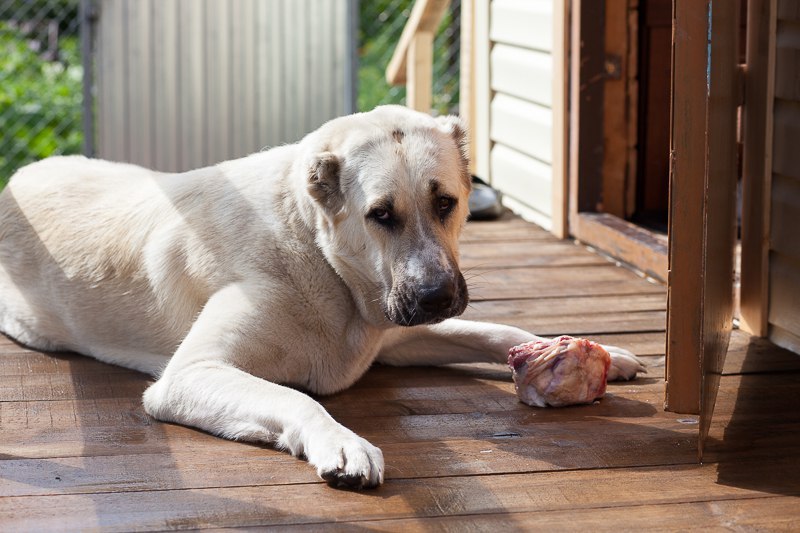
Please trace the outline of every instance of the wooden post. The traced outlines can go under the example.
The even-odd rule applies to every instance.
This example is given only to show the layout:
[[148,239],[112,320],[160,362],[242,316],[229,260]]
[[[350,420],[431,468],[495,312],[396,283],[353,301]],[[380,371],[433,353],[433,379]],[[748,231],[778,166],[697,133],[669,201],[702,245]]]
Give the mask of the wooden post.
[[676,412],[701,414],[699,451],[710,423],[718,382],[728,345],[732,324],[733,260],[736,181],[736,113],[738,34],[738,1],[713,3],[709,0],[677,0],[674,5],[673,34],[669,254],[665,409]]
[[406,85],[407,89],[406,98],[408,107],[421,112],[429,113],[432,105],[433,44],[434,38],[433,32],[419,31],[412,38],[408,48],[408,54],[406,62],[407,71],[406,76],[407,80]]
[[772,126],[774,87],[775,55],[776,21],[776,0],[749,0],[747,7],[747,67],[745,96],[746,100],[743,110],[743,174],[742,178],[741,267],[740,311],[742,329],[758,336],[767,336],[769,229],[770,201],[768,201],[772,174]]

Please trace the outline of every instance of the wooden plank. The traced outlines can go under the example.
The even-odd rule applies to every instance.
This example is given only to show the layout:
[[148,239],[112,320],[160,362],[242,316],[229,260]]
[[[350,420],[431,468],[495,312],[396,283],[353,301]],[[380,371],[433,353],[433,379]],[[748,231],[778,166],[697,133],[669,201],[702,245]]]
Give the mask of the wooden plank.
[[[583,296],[560,298],[504,300],[474,302],[469,306],[466,312],[472,319],[492,321],[526,317],[552,319],[573,317],[586,320],[592,314],[601,320],[604,314],[614,314],[648,312],[665,312],[666,297],[663,293],[632,295],[621,299],[617,295],[598,296]],[[103,368],[116,368],[104,364]]]
[[497,93],[491,101],[491,124],[490,135],[492,140],[508,146],[546,163],[551,163],[552,153],[552,110],[502,93]]
[[602,169],[603,189],[603,212],[622,218],[626,217],[625,205],[627,181],[628,143],[627,136],[628,132],[627,99],[628,94],[627,77],[627,48],[629,44],[628,27],[628,0],[607,0],[605,12],[605,52],[608,57],[618,61],[606,64],[606,78],[603,93],[603,165]]
[[762,336],[767,334],[769,229],[771,181],[772,177],[772,135],[774,79],[769,73],[774,72],[775,52],[775,0],[749,0],[747,10],[747,71],[745,91],[746,104],[743,108],[742,134],[743,138],[740,284],[740,307],[741,327],[756,335]]
[[774,86],[775,96],[785,100],[800,101],[800,86],[797,82],[800,71],[800,24],[796,21],[790,21],[782,18],[777,22],[776,34],[774,34],[775,44],[775,57]]
[[668,272],[668,249],[666,237],[606,213],[580,213],[574,219],[573,233],[581,242],[597,248],[617,259],[643,272],[647,275],[659,281],[666,281]]
[[561,242],[552,243],[533,240],[520,240],[516,241],[498,241],[495,248],[489,248],[480,242],[464,242],[460,247],[461,254],[459,263],[464,272],[476,267],[484,267],[501,268],[527,266],[593,265],[601,265],[608,264],[607,260],[571,243]]
[[774,174],[772,178],[772,189],[770,211],[770,233],[769,246],[772,251],[800,261],[800,242],[791,222],[800,218],[800,179]]
[[568,216],[568,170],[567,166],[568,148],[568,123],[569,119],[568,98],[569,33],[568,26],[570,3],[565,0],[553,0],[553,11],[552,88],[552,124],[553,152],[551,157],[552,179],[551,232],[558,238],[563,239],[569,237]]
[[773,172],[800,180],[800,156],[796,147],[796,142],[800,135],[800,102],[781,100],[776,99],[774,103],[774,109],[773,124],[774,128],[773,137]]
[[386,69],[386,80],[391,85],[399,85],[405,83],[408,72],[407,64],[408,52],[416,35],[420,32],[435,33],[444,15],[445,11],[450,4],[449,0],[416,0],[399,40]]
[[553,58],[551,54],[503,44],[497,44],[491,48],[491,86],[493,90],[501,92],[548,107],[552,107],[553,99]]
[[602,194],[603,109],[601,104],[603,100],[605,63],[604,42],[604,3],[586,0],[572,0],[571,5],[570,75],[569,98],[570,121],[569,130],[569,186],[568,217],[571,234],[576,223],[575,219],[580,212],[598,212]]
[[[585,441],[586,433],[573,424],[561,429],[553,424],[545,425],[541,434],[530,437],[498,437],[481,440],[459,440],[387,443],[381,446],[393,480],[453,476],[547,472],[564,470],[659,465],[668,457],[670,464],[690,464],[694,462],[694,429],[689,425],[672,423],[669,430],[665,422],[664,427],[635,426],[629,429],[629,437],[625,440],[621,429],[613,430],[590,442]],[[268,486],[320,482],[314,470],[302,461],[281,452],[238,444],[232,447],[158,453],[106,456],[4,459],[3,466],[5,483],[0,488],[0,497],[111,492],[153,491],[244,486]],[[426,461],[419,461],[420,455],[426,456]]]
[[676,3],[674,25],[677,37],[673,42],[673,75],[671,137],[672,164],[671,173],[669,270],[667,339],[667,387],[666,408],[673,411],[696,414],[700,413],[701,361],[703,334],[702,294],[703,288],[701,275],[703,259],[703,233],[696,230],[703,227],[704,181],[697,177],[706,175],[706,125],[707,107],[706,90],[708,15],[708,0],[700,2]]
[[420,31],[415,33],[408,47],[406,63],[407,67],[406,99],[408,107],[428,114],[431,110],[432,96],[433,42],[434,36],[433,32]]
[[797,274],[800,270],[800,257],[793,257],[778,253],[771,253],[769,269],[770,281],[769,297],[770,301],[768,319],[770,324],[773,324],[796,335],[800,335],[800,312],[798,312],[798,302],[800,302],[800,279]]
[[[379,489],[380,498],[368,497],[371,493],[332,491],[322,484],[186,490],[165,492],[157,491],[7,498],[0,512],[0,519],[8,528],[48,530],[74,524],[84,528],[101,528],[108,530],[152,529],[184,525],[224,527],[323,523],[335,516],[347,516],[352,520],[380,520],[413,517],[451,516],[515,512],[582,510],[594,511],[598,508],[679,504],[689,499],[706,502],[750,500],[769,496],[758,490],[747,487],[747,480],[770,475],[772,488],[790,495],[797,494],[797,487],[781,475],[788,462],[777,460],[764,464],[740,464],[738,475],[728,484],[717,483],[718,465],[636,468],[588,473],[584,471],[475,477],[461,477],[395,481]],[[297,509],[297,501],[314,501],[315,505]],[[596,490],[598,486],[614,490]]]
[[[524,314],[515,314],[501,315],[492,320],[498,322],[519,327],[542,336],[556,336],[564,334],[576,336],[594,336],[600,334],[664,331],[666,319],[665,311],[622,312],[618,313],[605,311],[603,315],[589,314],[583,315],[531,316]],[[486,302],[474,302],[472,306],[480,309],[480,305]],[[473,313],[467,312],[463,317],[470,318]],[[547,302],[552,307],[559,304],[552,302]]]
[[531,2],[524,0],[493,0],[491,4],[490,27],[490,38],[494,42],[510,44],[548,52],[552,50],[553,42],[553,1],[541,1]]
[[790,21],[800,21],[800,4],[795,0],[777,0],[777,9],[778,19]]
[[[639,160],[639,94],[640,90],[639,75],[639,17],[640,13],[639,0],[628,0],[628,40],[626,70],[623,74],[626,79],[628,97],[626,115],[628,119],[626,124],[627,140],[627,162],[626,173],[628,177],[636,176]],[[637,189],[635,180],[629,179],[626,184],[625,218],[632,216],[636,209],[636,199]]]
[[567,267],[555,269],[521,268],[498,270],[475,269],[467,276],[467,280],[472,300],[535,298],[559,296],[563,297],[567,296],[647,294],[664,294],[664,287],[646,282],[632,273],[610,265],[608,266]]
[[471,174],[476,175],[475,160],[477,156],[477,149],[475,128],[477,108],[476,97],[477,93],[476,64],[476,46],[480,46],[476,39],[475,26],[475,0],[462,0],[460,15],[460,29],[459,44],[460,48],[459,71],[459,115],[466,125],[468,133],[468,149],[469,170]]
[[[675,440],[695,439],[697,419],[686,420],[660,410],[662,379],[657,376],[632,383],[613,384],[599,403],[565,409],[537,409],[518,403],[507,367],[496,365],[499,369],[492,373],[505,378],[485,381],[459,373],[460,369],[439,369],[431,375],[419,370],[394,369],[388,374],[375,373],[369,380],[360,382],[346,394],[320,399],[335,419],[380,447],[413,442],[492,441],[521,438],[534,439],[521,445],[557,454],[553,447],[574,440],[573,447],[583,447],[592,442],[603,443],[605,457],[625,442],[656,446],[657,439],[670,438],[673,452]],[[141,399],[117,399],[109,400],[3,402],[0,407],[7,436],[4,440],[5,459],[130,455],[142,455],[183,451],[187,453],[236,454],[241,450],[263,450],[267,456],[271,447],[225,440],[194,429],[154,421],[142,412]],[[579,468],[580,458],[562,457],[562,468]],[[427,475],[447,474],[446,467],[433,463]],[[623,461],[626,465],[643,459],[635,455]],[[403,377],[414,378],[410,387],[403,384]],[[661,456],[670,456],[667,449],[660,448]],[[601,432],[606,435],[593,438],[589,434]],[[405,464],[413,464],[413,453]]]
[[[624,512],[625,528],[639,531],[652,529],[654,524],[668,524],[670,529],[681,530],[719,530],[736,529],[745,530],[794,531],[796,523],[800,518],[797,511],[797,497],[777,496],[729,501],[630,506],[621,511],[618,507],[556,511],[503,513],[477,515],[398,519],[392,520],[348,522],[331,522],[315,525],[315,529],[322,531],[351,531],[361,528],[372,531],[405,531],[432,530],[446,532],[479,531],[556,531],[564,529],[567,523],[572,530],[614,530],[611,525],[620,522],[620,513]],[[290,531],[309,527],[308,525],[286,527]]]
[[752,336],[740,330],[735,330],[732,335],[722,375],[767,373],[782,372],[800,372],[800,358],[796,354],[778,347],[774,344],[763,338]]
[[703,353],[700,425],[698,452],[701,459],[715,406],[720,377],[727,352],[733,324],[734,252],[737,236],[738,124],[738,80],[740,20],[740,2],[711,3],[710,30],[710,66],[708,95],[707,152],[706,188],[704,213],[703,288],[702,303],[703,315]]
[[474,39],[475,61],[475,113],[471,133],[475,143],[475,159],[472,163],[472,173],[490,183],[494,180],[491,174],[490,154],[492,145],[490,134],[491,104],[493,93],[490,86],[490,51],[491,45],[489,33],[490,0],[474,0]]
[[461,242],[488,241],[494,242],[498,240],[502,241],[524,239],[534,239],[552,242],[556,242],[555,238],[549,233],[538,226],[525,221],[507,211],[502,214],[500,218],[492,221],[470,221],[466,226],[461,237]]
[[552,194],[553,182],[552,167],[523,153],[498,143],[494,145],[491,154],[491,161],[493,180],[493,186],[503,192],[504,196],[510,196],[539,212],[546,217],[551,217],[553,207]]

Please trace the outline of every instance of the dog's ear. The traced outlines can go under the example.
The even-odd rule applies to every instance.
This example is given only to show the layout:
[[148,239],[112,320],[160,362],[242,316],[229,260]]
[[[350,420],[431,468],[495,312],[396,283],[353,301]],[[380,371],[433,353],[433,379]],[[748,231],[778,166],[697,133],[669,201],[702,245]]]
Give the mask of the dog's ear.
[[318,154],[313,158],[308,170],[308,180],[307,189],[310,195],[320,204],[334,214],[339,211],[343,204],[339,178],[340,168],[340,163],[339,159],[335,154],[326,151]]
[[445,131],[451,135],[459,151],[461,163],[462,173],[466,176],[467,181],[471,183],[468,173],[469,165],[469,142],[465,125],[463,121],[457,116],[451,115],[437,117],[436,119],[439,124]]

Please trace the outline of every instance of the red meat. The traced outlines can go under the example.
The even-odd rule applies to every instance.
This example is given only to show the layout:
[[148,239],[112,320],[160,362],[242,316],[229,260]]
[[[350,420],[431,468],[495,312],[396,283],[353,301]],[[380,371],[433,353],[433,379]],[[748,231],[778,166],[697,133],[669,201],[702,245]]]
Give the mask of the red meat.
[[520,400],[528,405],[541,407],[550,406],[557,407],[569,405],[591,403],[605,394],[607,377],[611,361],[609,353],[601,346],[589,340],[564,336],[552,340],[534,341],[516,346],[509,350],[508,363],[513,371],[513,377],[517,394]]

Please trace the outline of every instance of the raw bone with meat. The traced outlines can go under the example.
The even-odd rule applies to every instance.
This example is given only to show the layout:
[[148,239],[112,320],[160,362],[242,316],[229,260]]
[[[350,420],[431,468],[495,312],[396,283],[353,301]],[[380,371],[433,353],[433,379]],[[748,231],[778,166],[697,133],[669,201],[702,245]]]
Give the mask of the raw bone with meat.
[[509,350],[508,363],[512,369],[515,386],[519,399],[528,405],[542,407],[550,406],[557,407],[569,405],[591,403],[605,394],[607,377],[611,361],[610,355],[602,346],[589,340],[564,336],[553,339],[542,341],[534,341],[516,346]]

